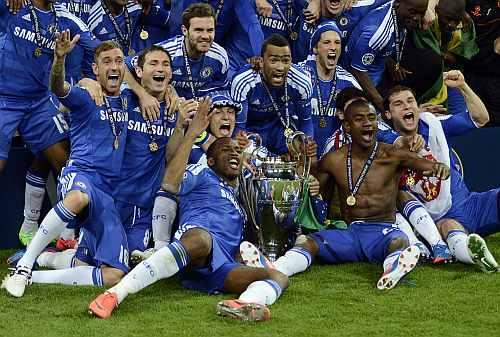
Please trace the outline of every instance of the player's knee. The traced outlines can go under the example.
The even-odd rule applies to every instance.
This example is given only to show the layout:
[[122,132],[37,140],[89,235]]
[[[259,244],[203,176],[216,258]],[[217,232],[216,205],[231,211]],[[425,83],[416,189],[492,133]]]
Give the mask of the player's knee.
[[407,238],[402,237],[399,237],[392,239],[389,244],[387,249],[389,253],[392,252],[399,250],[401,250],[409,246],[409,242]]
[[269,278],[273,280],[278,283],[283,290],[287,288],[289,284],[289,280],[288,276],[276,270],[272,269],[270,269],[269,271],[268,269],[269,277]]
[[210,234],[206,230],[199,228],[192,228],[183,234],[180,240],[183,245],[186,249],[192,260],[201,259],[206,257],[210,254],[212,247],[212,238]]
[[465,231],[464,227],[457,221],[452,219],[442,219],[444,220],[440,220],[437,224],[437,227],[440,233],[443,238],[446,238],[448,234],[451,230],[461,230]]
[[89,201],[88,195],[87,194],[77,190],[73,190],[68,193],[64,199],[63,203],[65,207],[72,211],[73,213],[78,214],[88,205]]
[[103,266],[102,271],[103,282],[105,286],[113,286],[117,284],[123,277],[125,274],[122,270],[115,268],[108,267],[104,267]]
[[298,236],[295,243],[295,247],[299,247],[304,249],[306,250],[314,257],[317,253],[319,249],[318,245],[314,239],[308,236],[304,235],[299,235],[301,236]]

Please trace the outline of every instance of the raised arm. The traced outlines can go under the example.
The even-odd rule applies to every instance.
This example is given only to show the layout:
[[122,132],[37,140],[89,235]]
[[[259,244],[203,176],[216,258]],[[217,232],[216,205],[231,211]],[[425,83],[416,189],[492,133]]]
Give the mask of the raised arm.
[[54,59],[51,70],[50,77],[50,88],[53,93],[60,97],[65,96],[69,92],[70,88],[70,84],[65,81],[65,61],[66,55],[70,53],[78,41],[80,36],[76,34],[71,40],[70,31],[66,30],[60,33],[56,33],[55,38],[56,45],[54,52]]
[[484,104],[477,94],[473,91],[465,81],[463,74],[458,70],[454,70],[443,73],[443,77],[444,83],[449,87],[457,88],[460,92],[464,98],[469,114],[471,118],[478,127],[484,126],[489,120],[489,115],[487,110]]
[[209,98],[204,98],[199,104],[197,112],[193,118],[185,134],[182,142],[167,167],[162,184],[162,188],[167,191],[174,194],[178,193],[179,189],[187,164],[192,147],[196,139],[209,125],[209,113],[211,102]]
[[420,171],[426,176],[431,176],[436,177],[442,180],[446,180],[450,174],[450,168],[446,165],[442,163],[428,160],[419,157],[416,153],[404,150],[393,148],[392,147],[393,155],[399,159],[402,167],[411,169],[416,171]]

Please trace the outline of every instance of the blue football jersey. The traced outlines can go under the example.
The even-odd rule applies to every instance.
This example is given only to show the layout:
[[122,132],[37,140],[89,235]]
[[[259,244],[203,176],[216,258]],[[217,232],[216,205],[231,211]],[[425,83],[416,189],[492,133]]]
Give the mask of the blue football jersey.
[[228,67],[229,63],[227,54],[224,48],[214,42],[206,53],[197,60],[189,59],[188,62],[192,78],[191,82],[186,63],[186,58],[183,50],[184,36],[177,36],[157,44],[167,50],[171,57],[172,79],[171,84],[176,89],[179,96],[187,98],[193,98],[191,84],[193,87],[196,97],[201,97],[214,90],[222,90],[228,86]]
[[[106,105],[97,106],[86,90],[79,87],[72,86],[68,94],[64,97],[59,98],[62,104],[70,109],[70,131],[71,151],[68,166],[75,166],[82,170],[99,177],[107,190],[111,190],[111,185],[119,176],[124,156],[127,136],[128,104],[130,100],[130,92],[127,90],[119,96],[107,97],[112,113],[107,113]],[[113,116],[115,127],[115,132],[113,132],[109,115]],[[118,141],[118,148],[114,147],[116,134]]]
[[214,171],[204,164],[194,164],[188,166],[184,174],[179,193],[178,193],[180,201],[179,205],[180,227],[189,228],[189,225],[203,227],[216,237],[228,247],[228,251],[234,251],[239,246],[242,236],[242,232],[245,215],[237,200],[234,189],[223,180],[216,175]]
[[[312,107],[312,119],[314,130],[314,139],[318,145],[318,149],[322,148],[328,137],[332,135],[334,131],[340,127],[341,121],[335,116],[336,108],[336,97],[339,92],[346,88],[354,86],[361,89],[354,76],[342,68],[341,66],[337,65],[334,76],[330,81],[325,81],[318,78],[316,64],[316,60],[312,59],[298,65],[310,74],[313,86],[313,91],[311,103]],[[320,106],[319,99],[321,96],[321,105],[322,111],[320,111]],[[320,91],[320,95],[318,95],[318,88]],[[328,104],[330,99],[330,104]]]
[[131,54],[139,51],[146,46],[140,37],[140,33],[142,29],[142,23],[157,25],[161,27],[167,27],[169,16],[169,12],[164,10],[158,6],[153,6],[149,14],[145,16],[142,15],[142,8],[136,1],[129,0],[123,11],[118,15],[113,17],[119,29],[116,29],[111,19],[106,13],[101,1],[96,2],[92,8],[89,18],[88,23],[90,29],[101,41],[112,40],[120,44],[125,54]]
[[[174,130],[176,122],[176,115],[167,116],[168,111],[165,102],[161,102],[160,119],[149,122],[145,121],[141,113],[138,98],[134,95],[129,102],[129,117],[127,125],[128,130],[125,151],[125,157],[119,178],[115,185],[117,200],[125,202],[146,208],[152,207],[154,202],[155,194],[159,189],[163,176],[165,165],[165,153],[168,140]],[[150,145],[153,141],[157,146],[156,151],[150,151]]]
[[344,11],[336,18],[329,19],[325,18],[321,18],[315,23],[311,25],[305,22],[305,18],[303,14],[300,16],[299,23],[299,36],[293,45],[293,52],[294,62],[305,60],[310,53],[310,40],[313,33],[319,24],[325,21],[332,20],[336,22],[341,32],[342,46],[345,47],[352,32],[362,18],[366,16],[367,13],[390,1],[391,0],[359,0],[349,9]]
[[[44,11],[34,8],[34,12],[40,23],[41,43],[41,56],[35,56],[35,51],[38,47],[31,13],[28,6],[24,6],[16,15],[11,14],[2,0],[0,4],[0,20],[4,25],[4,34],[0,34],[0,95],[23,98],[27,97],[34,98],[44,96],[48,93],[49,76],[55,45],[54,37],[56,31],[70,30],[71,36],[80,35],[79,45],[86,51],[85,55],[89,58],[93,57],[94,50],[99,42],[88,29],[86,25],[59,4],[54,4],[54,8],[57,18],[57,27],[56,20],[52,11]],[[85,64],[91,65],[92,60],[86,60]]]
[[399,32],[400,38],[399,46],[403,47],[404,34],[406,36],[406,30],[399,26],[396,28],[394,15],[392,13],[392,1],[373,10],[362,19],[353,31],[346,47],[342,63],[348,70],[350,66],[358,71],[367,72],[375,85],[380,83],[385,67],[386,58],[394,54],[396,50],[396,31]]
[[[235,133],[240,129],[260,133],[264,144],[272,153],[281,154],[287,152],[286,142],[283,133],[286,126],[294,130],[300,130],[310,136],[314,135],[311,117],[311,107],[312,85],[309,75],[297,65],[292,64],[286,79],[287,96],[285,99],[285,86],[273,87],[264,84],[261,75],[249,66],[244,67],[233,79],[231,93],[233,100],[242,104],[242,109],[237,116]],[[286,114],[286,106],[288,106],[288,121]]]
[[[272,13],[270,17],[264,17],[257,13],[260,24],[265,38],[269,37],[272,34],[279,34],[287,38],[290,36],[290,31],[298,32],[299,26],[300,15],[305,8],[305,0],[267,0],[273,7]],[[254,10],[256,7],[255,0],[251,0]]]
[[231,33],[224,36],[224,46],[227,51],[229,58],[230,69],[233,74],[246,64],[248,59],[255,56],[260,56],[262,45],[264,41],[264,37],[261,26],[254,8],[248,0],[233,0],[231,10],[232,21],[231,22]]

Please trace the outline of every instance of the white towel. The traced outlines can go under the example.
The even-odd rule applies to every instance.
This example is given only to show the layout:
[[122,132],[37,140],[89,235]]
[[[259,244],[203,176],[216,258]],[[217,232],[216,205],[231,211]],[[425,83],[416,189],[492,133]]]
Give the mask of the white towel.
[[[451,178],[444,180],[440,180],[434,177],[424,177],[409,189],[424,203],[426,209],[434,220],[438,219],[445,215],[451,207],[452,203],[451,190]],[[420,154],[425,158],[432,159],[445,164],[449,167],[450,163],[449,147],[440,121],[433,114],[426,112],[420,113],[420,119],[429,126],[429,131],[428,148],[421,149]]]

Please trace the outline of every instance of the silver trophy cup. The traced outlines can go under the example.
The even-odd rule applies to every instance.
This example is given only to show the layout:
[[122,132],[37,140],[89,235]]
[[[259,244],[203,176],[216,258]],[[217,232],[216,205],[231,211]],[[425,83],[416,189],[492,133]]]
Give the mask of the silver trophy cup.
[[247,238],[257,244],[260,249],[268,258],[272,262],[284,254],[287,249],[291,248],[294,238],[297,233],[297,227],[294,222],[295,214],[303,198],[303,190],[305,178],[308,174],[310,164],[308,159],[300,153],[300,144],[305,144],[306,138],[302,132],[296,132],[287,138],[288,149],[294,156],[296,160],[284,161],[279,157],[269,157],[265,148],[260,146],[260,137],[253,134],[248,137],[256,137],[254,141],[255,146],[250,155],[254,168],[254,174],[250,177],[241,176],[239,186],[245,210],[249,216],[246,234],[253,238]]

